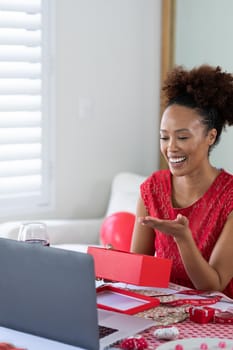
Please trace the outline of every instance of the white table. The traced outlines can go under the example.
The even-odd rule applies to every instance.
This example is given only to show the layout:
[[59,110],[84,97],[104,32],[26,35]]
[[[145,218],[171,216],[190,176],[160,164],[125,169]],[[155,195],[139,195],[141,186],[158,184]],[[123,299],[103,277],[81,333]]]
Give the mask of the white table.
[[10,329],[2,327],[0,327],[0,342],[4,342],[9,343],[17,347],[28,350],[82,350],[81,348],[69,345],[55,341],[50,340],[40,337],[28,334]]

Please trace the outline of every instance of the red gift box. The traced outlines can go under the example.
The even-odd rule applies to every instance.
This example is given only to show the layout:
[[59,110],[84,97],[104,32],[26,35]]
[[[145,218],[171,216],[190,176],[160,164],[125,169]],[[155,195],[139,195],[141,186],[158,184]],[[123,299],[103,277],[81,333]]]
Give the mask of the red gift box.
[[122,282],[136,285],[154,287],[168,287],[172,263],[170,259],[157,258],[157,257],[138,254],[108,249],[89,246],[87,252],[93,256],[95,265],[95,271],[96,277],[107,279],[114,281]]
[[213,308],[205,307],[190,307],[189,310],[189,316],[191,321],[202,324],[207,323],[213,321],[215,311]]

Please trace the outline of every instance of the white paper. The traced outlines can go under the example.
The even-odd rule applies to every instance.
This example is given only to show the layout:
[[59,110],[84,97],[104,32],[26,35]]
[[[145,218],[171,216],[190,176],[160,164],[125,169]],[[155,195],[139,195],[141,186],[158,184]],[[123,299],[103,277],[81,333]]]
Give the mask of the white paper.
[[108,290],[100,292],[97,293],[97,303],[100,304],[117,309],[124,311],[143,305],[144,305],[149,302],[146,300],[139,299],[139,298],[123,294],[114,291]]

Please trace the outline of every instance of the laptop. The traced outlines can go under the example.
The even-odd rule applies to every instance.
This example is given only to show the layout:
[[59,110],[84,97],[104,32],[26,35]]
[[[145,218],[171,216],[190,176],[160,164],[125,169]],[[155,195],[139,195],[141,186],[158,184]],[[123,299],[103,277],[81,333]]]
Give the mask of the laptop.
[[[93,257],[86,253],[78,252],[26,243],[0,237],[0,326],[45,338],[72,345],[80,349],[95,350],[104,349],[127,336],[131,336],[150,327],[155,324],[153,320],[149,320],[139,317],[127,315],[110,311],[97,309],[94,264]],[[100,338],[100,331],[104,327],[105,335]]]

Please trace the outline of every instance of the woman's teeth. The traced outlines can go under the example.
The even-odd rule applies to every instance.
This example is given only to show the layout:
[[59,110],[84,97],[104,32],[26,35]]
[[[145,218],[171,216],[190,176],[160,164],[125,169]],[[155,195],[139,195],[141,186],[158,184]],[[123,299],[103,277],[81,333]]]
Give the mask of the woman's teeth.
[[187,158],[185,157],[181,157],[177,158],[169,158],[169,161],[172,163],[177,163],[182,162]]

